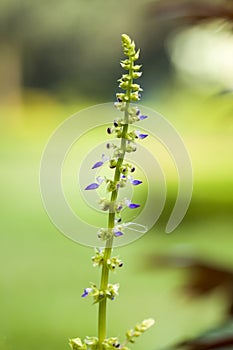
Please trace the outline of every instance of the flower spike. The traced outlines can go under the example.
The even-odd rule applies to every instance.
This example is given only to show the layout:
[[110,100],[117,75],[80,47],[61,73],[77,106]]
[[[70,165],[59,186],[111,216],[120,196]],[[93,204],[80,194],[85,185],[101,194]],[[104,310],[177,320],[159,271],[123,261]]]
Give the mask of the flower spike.
[[69,344],[73,350],[95,350],[99,349],[108,350],[118,349],[125,350],[129,350],[128,343],[134,343],[137,337],[143,333],[154,324],[154,320],[147,319],[137,325],[126,333],[126,338],[122,342],[116,337],[106,338],[106,306],[107,300],[114,300],[118,296],[119,284],[117,283],[113,284],[109,283],[109,276],[110,272],[122,267],[123,263],[117,256],[113,257],[111,255],[114,240],[124,241],[124,235],[130,235],[130,230],[142,234],[148,230],[146,226],[137,221],[133,222],[124,222],[124,213],[131,209],[136,209],[140,207],[140,203],[134,203],[129,199],[118,196],[124,187],[128,185],[137,186],[143,183],[142,181],[131,176],[136,170],[135,166],[125,159],[126,154],[137,151],[136,141],[145,139],[149,135],[142,131],[133,129],[133,124],[145,120],[147,115],[142,114],[139,108],[133,102],[140,100],[142,88],[134,81],[142,76],[141,69],[142,65],[137,63],[139,56],[140,50],[136,50],[134,41],[127,35],[123,33],[122,38],[123,51],[126,57],[120,63],[125,72],[118,81],[121,91],[116,94],[117,101],[114,104],[120,116],[116,116],[111,124],[106,129],[107,134],[114,135],[114,139],[118,139],[119,142],[112,141],[106,143],[106,148],[111,154],[109,157],[103,154],[100,159],[97,159],[91,169],[98,169],[108,162],[108,171],[111,175],[95,177],[95,182],[89,184],[84,190],[96,190],[104,183],[106,193],[99,201],[100,209],[108,214],[108,220],[106,226],[97,228],[97,236],[101,243],[105,242],[105,248],[95,250],[95,254],[92,258],[93,266],[97,266],[101,268],[102,272],[99,288],[96,284],[90,283],[90,287],[84,289],[81,298],[92,297],[94,304],[99,304],[99,312],[98,337],[86,337],[83,341],[79,338],[70,339]]

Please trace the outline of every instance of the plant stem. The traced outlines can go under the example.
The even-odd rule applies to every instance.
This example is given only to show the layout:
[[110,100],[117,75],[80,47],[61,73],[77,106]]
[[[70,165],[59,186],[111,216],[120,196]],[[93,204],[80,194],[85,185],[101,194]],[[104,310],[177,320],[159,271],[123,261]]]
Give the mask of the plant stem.
[[[131,87],[133,80],[132,76],[132,72],[133,60],[131,60],[130,65],[129,74],[131,78],[129,82],[127,93],[128,101],[126,104],[124,115],[124,124],[122,132],[121,142],[121,146],[120,146],[122,153],[117,162],[114,177],[114,181],[116,185],[119,180],[121,175],[120,168],[123,163],[126,150],[126,137],[128,130],[129,108],[130,102]],[[105,297],[99,304],[98,327],[99,350],[103,350],[103,346],[102,344],[106,337],[106,326],[107,304],[107,298]],[[104,254],[102,269],[101,279],[100,290],[106,290],[108,285],[109,274],[109,270],[107,264],[108,260],[111,256],[113,241],[114,237],[111,237],[106,243]],[[108,218],[108,228],[110,229],[114,228],[115,220],[115,212],[110,211]],[[116,201],[118,193],[117,187],[112,193],[111,198],[111,203],[110,208],[114,208],[114,202]]]

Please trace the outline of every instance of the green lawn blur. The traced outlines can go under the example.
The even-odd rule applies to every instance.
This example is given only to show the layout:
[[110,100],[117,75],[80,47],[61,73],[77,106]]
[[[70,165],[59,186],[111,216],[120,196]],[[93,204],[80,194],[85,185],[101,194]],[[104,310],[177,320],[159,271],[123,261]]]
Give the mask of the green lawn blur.
[[[67,105],[61,104],[52,98],[44,96],[31,97],[19,107],[1,107],[2,125],[0,133],[1,189],[0,282],[0,350],[21,350],[32,349],[37,350],[68,349],[68,338],[89,335],[96,335],[97,309],[89,300],[81,300],[80,295],[90,281],[98,283],[100,272],[97,268],[93,269],[90,260],[93,250],[74,243],[60,234],[52,224],[46,214],[41,201],[39,186],[39,167],[43,150],[50,135],[61,122],[78,110],[93,104],[94,101],[79,99],[75,103]],[[175,127],[181,135],[190,153],[194,172],[194,189],[192,202],[183,223],[169,236],[164,233],[165,224],[175,199],[177,186],[175,177],[168,176],[168,196],[164,212],[158,224],[146,236],[132,244],[117,250],[125,264],[123,269],[112,276],[112,282],[120,282],[120,297],[114,302],[109,302],[109,335],[121,336],[138,321],[148,317],[154,317],[156,321],[154,328],[144,335],[132,349],[157,349],[204,330],[222,319],[225,305],[223,295],[218,291],[209,298],[192,302],[177,289],[184,281],[184,273],[179,270],[148,269],[145,261],[150,254],[165,253],[175,249],[185,250],[227,266],[232,266],[233,261],[232,198],[233,179],[232,148],[233,144],[232,135],[233,126],[232,119],[233,104],[230,96],[199,96],[189,92],[174,90],[162,94],[159,99],[148,97],[144,104],[161,112]]]

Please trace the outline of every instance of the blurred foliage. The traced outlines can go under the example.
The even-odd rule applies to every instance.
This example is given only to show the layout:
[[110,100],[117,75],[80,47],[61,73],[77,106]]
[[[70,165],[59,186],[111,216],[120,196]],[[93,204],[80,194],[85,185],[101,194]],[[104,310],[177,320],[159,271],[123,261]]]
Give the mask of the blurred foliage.
[[209,0],[195,0],[197,1],[189,0],[157,0],[152,3],[150,7],[150,14],[157,17],[158,19],[175,20],[177,24],[195,25],[204,22],[212,22],[218,19],[223,19],[232,23],[233,21],[233,11],[232,0],[217,0],[213,1]]
[[[67,97],[76,93],[94,95],[100,98],[114,98],[115,88],[112,84],[119,76],[120,69],[119,64],[121,48],[119,38],[124,31],[136,38],[142,49],[143,54],[142,59],[150,77],[152,68],[158,75],[153,84],[159,84],[158,80],[162,79],[161,68],[165,75],[169,65],[163,47],[160,34],[156,37],[156,28],[152,33],[146,12],[149,0],[140,1],[135,0],[133,6],[130,0],[124,1],[123,5],[115,1],[106,2],[102,0],[97,2],[92,1],[88,2],[70,0],[66,2],[62,1],[48,1],[32,2],[28,0],[14,1],[2,0],[0,6],[0,42],[15,48],[14,55],[18,55],[22,70],[22,82],[24,87],[42,88],[60,92]],[[154,55],[158,53],[156,66],[154,62]]]
[[[8,88],[13,90],[21,87],[43,89],[51,91],[59,95],[61,99],[70,99],[77,95],[82,96],[94,96],[99,100],[114,99],[115,89],[117,85],[112,83],[120,76],[120,37],[123,32],[128,33],[135,38],[142,51],[141,59],[144,65],[144,87],[147,92],[154,88],[158,90],[173,78],[173,69],[166,46],[167,41],[171,35],[192,25],[196,25],[200,22],[213,22],[219,18],[231,21],[232,6],[230,1],[220,0],[215,3],[208,1],[168,1],[135,0],[132,7],[132,2],[128,0],[121,4],[115,1],[106,2],[102,0],[86,2],[81,0],[57,1],[48,1],[32,2],[28,0],[2,0],[0,4],[0,45],[1,53],[0,66],[4,66],[4,74],[0,71],[0,91]],[[191,18],[192,13],[195,20]]]

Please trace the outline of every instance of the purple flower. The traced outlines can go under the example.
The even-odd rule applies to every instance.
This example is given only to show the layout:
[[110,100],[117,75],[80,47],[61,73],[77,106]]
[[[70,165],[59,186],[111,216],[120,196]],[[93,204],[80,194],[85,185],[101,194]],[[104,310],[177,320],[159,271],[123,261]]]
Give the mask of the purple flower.
[[114,232],[114,236],[117,237],[119,237],[123,235],[123,232],[119,231],[115,231],[117,232]]
[[140,204],[136,204],[131,202],[131,201],[126,199],[125,202],[125,203],[128,207],[128,208],[132,209],[136,209],[136,208],[140,207]]
[[132,203],[127,206],[131,209],[134,209],[140,207],[140,204],[136,204]]
[[124,206],[120,205],[117,207],[117,211],[119,211],[123,209],[123,207]]
[[89,185],[84,189],[87,190],[94,190],[98,188],[99,186],[99,184],[95,183],[93,183]]
[[141,139],[143,139],[147,137],[149,135],[147,134],[139,134],[138,138],[139,137]]
[[[141,184],[142,182],[142,181],[134,179],[133,177],[128,175],[127,178],[130,182],[131,184],[135,186]],[[124,179],[126,179],[126,176],[121,174],[121,178]]]
[[81,297],[85,297],[89,295],[89,293],[93,292],[92,291],[92,288],[86,288],[85,287],[84,292],[81,296]]
[[143,182],[139,180],[135,180],[133,179],[129,182],[131,182],[131,184],[135,186],[136,185],[138,185],[142,183]]
[[147,137],[149,135],[147,134],[143,134],[138,130],[135,131],[136,136],[140,139],[143,139]]
[[95,163],[92,168],[93,169],[97,168],[103,165],[103,163],[104,162],[100,161],[96,163]]
[[102,160],[95,163],[92,167],[92,169],[98,168],[99,167],[103,165],[103,164],[109,160],[109,157],[108,157],[103,154],[102,155]]
[[97,183],[93,183],[89,185],[84,189],[86,190],[94,190],[98,188],[102,183],[105,179],[103,177],[99,176],[96,178]]
[[145,115],[140,115],[139,118],[140,120],[144,120],[145,119],[149,117]]

